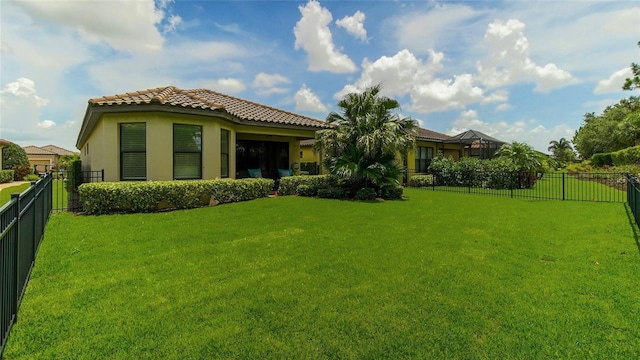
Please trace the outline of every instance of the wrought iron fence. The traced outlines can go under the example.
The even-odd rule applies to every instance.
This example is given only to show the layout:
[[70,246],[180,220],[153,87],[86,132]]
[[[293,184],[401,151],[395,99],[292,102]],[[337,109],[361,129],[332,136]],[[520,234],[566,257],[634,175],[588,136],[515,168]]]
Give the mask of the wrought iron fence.
[[[78,211],[79,197],[76,191],[70,190],[68,185],[67,178],[65,173],[53,173],[53,204],[52,210],[57,212],[60,211]],[[98,182],[104,182],[104,170],[99,170],[93,171],[83,171],[83,183]]]
[[11,200],[0,208],[0,328],[0,359],[12,326],[17,320],[17,313],[32,269],[35,262],[36,254],[44,234],[44,230],[52,210],[52,174],[47,174],[37,182],[32,182],[30,187],[20,194],[12,194]]
[[496,196],[552,200],[594,201],[601,202],[627,202],[627,189],[628,173],[569,173],[561,172],[539,173],[497,172],[477,171],[469,172],[459,171],[440,174],[418,173],[411,171],[406,171],[404,177],[404,184],[411,187],[418,187],[435,191],[443,191]]
[[640,224],[640,184],[638,178],[627,174],[627,203],[634,217],[636,224]]

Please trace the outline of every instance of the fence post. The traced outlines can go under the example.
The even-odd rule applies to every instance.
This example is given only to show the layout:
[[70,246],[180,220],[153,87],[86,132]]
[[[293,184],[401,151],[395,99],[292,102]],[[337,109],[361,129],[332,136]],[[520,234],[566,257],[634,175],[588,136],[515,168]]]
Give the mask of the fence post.
[[101,181],[104,182],[104,169],[101,169]]
[[19,246],[21,233],[20,229],[21,213],[20,194],[16,193],[12,193],[11,198],[16,200],[15,204],[16,208],[16,212],[15,217],[16,221],[14,225],[16,228],[16,240],[14,246],[14,275],[11,281],[15,284],[14,288],[16,293],[8,295],[13,296],[14,300],[13,308],[11,310],[14,318],[13,323],[16,323],[18,320],[18,306],[20,291],[18,288],[19,280],[18,281],[19,273]]
[[562,199],[564,202],[565,198],[565,174],[566,173],[562,172]]

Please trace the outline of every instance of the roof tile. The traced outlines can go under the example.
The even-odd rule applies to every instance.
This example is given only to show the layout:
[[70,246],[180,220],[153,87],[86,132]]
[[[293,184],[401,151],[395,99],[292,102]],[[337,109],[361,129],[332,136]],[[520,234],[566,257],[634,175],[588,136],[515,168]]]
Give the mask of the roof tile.
[[227,95],[206,89],[200,89],[182,90],[173,86],[166,87],[150,89],[90,99],[88,103],[92,106],[117,106],[128,105],[135,106],[149,104],[157,104],[166,106],[210,110],[223,110],[236,117],[245,120],[258,122],[277,123],[291,125],[298,125],[321,128],[327,128],[332,126],[324,121],[274,108],[269,106]]

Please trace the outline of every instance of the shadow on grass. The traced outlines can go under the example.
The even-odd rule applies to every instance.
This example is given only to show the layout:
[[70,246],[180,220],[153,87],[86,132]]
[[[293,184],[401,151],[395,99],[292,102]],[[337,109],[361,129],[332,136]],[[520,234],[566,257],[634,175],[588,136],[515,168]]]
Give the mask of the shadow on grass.
[[634,235],[634,239],[638,248],[639,253],[640,251],[640,237],[638,231],[638,226],[635,221],[635,219],[630,207],[626,202],[624,205],[630,225]]

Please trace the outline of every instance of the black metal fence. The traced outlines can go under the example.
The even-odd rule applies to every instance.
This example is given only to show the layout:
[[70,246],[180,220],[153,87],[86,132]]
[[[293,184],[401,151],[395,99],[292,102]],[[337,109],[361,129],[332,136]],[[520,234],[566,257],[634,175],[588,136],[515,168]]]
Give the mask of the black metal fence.
[[[53,181],[53,200],[52,198],[53,203],[52,210],[57,212],[60,211],[75,211],[79,210],[79,197],[76,191],[69,189],[67,178],[64,173],[53,173],[54,180]],[[83,183],[98,182],[104,182],[104,170],[97,170],[95,171],[83,171]]]
[[634,217],[636,224],[640,224],[640,184],[638,178],[637,178],[628,174],[627,179],[627,203]]
[[593,201],[602,202],[627,202],[627,189],[628,173],[576,173],[554,172],[547,173],[489,172],[452,172],[439,175],[407,171],[404,177],[405,185],[436,191],[443,191],[506,197],[551,200]]
[[0,359],[12,326],[17,320],[18,309],[28,281],[44,231],[52,209],[52,191],[53,177],[50,173],[37,182],[32,182],[30,187],[20,194],[12,194],[11,200],[0,208],[0,333]]

